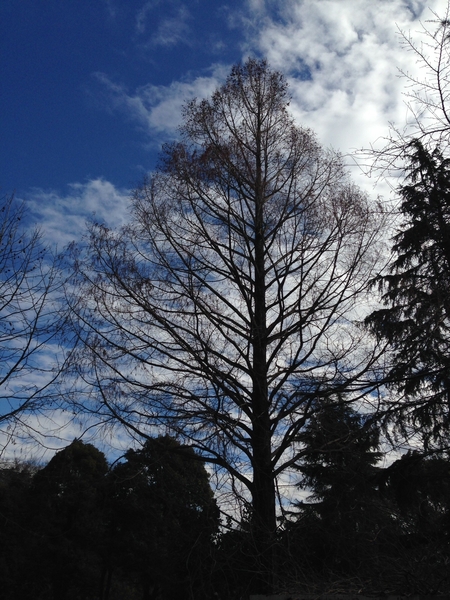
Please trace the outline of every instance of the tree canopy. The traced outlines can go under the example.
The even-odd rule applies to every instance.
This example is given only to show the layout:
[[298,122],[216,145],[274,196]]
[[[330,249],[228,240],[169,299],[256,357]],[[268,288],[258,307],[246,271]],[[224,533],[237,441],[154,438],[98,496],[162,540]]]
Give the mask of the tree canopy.
[[103,453],[91,444],[76,440],[60,451],[44,466],[33,469],[17,463],[0,469],[0,573],[2,584],[2,596],[7,600],[47,599],[72,600],[80,597],[95,600],[117,600],[159,597],[175,600],[179,598],[206,599],[211,597],[213,582],[213,540],[218,534],[219,515],[204,465],[190,448],[183,448],[173,439],[167,436],[148,440],[143,448],[129,450],[123,460],[110,467]]

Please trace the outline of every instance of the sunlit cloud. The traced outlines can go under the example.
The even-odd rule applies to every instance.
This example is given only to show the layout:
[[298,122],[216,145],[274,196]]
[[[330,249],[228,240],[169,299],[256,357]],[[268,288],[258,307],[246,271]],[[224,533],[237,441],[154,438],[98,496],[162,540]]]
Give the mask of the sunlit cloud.
[[[292,99],[290,109],[298,123],[313,130],[323,145],[332,147],[346,155],[348,164],[358,184],[373,193],[374,181],[369,181],[361,169],[355,165],[355,151],[379,144],[388,133],[390,124],[394,123],[402,127],[406,121],[405,91],[406,81],[400,75],[400,70],[417,74],[419,67],[415,56],[403,48],[399,31],[411,32],[415,35],[424,20],[434,18],[430,8],[439,10],[443,1],[372,0],[339,0],[300,1],[287,0],[281,4],[268,0],[249,0],[248,8],[258,26],[252,28],[245,24],[247,34],[246,53],[266,57],[272,67],[285,73],[289,82]],[[397,184],[378,181],[377,194],[388,195]]]
[[299,122],[314,129],[323,143],[330,144],[344,152],[374,142],[377,137],[387,134],[388,122],[403,120],[405,111],[402,95],[405,83],[399,76],[399,69],[412,70],[416,68],[415,59],[401,47],[398,29],[419,29],[419,19],[429,17],[428,2],[412,2],[384,0],[378,2],[343,0],[339,1],[322,0],[318,2],[305,1],[301,2],[286,1],[275,15],[270,2],[265,3],[264,19],[261,18],[262,2],[257,2],[257,9],[261,24],[248,41],[249,48],[255,48],[266,57],[272,66],[285,72],[289,78],[292,96],[292,109]]

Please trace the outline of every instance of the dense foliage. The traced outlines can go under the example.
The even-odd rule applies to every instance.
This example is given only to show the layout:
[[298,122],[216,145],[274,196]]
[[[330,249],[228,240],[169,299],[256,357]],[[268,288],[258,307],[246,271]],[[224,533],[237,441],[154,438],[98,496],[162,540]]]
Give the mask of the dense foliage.
[[148,439],[142,450],[129,450],[123,460],[110,469],[103,454],[93,446],[77,440],[56,455],[46,466],[34,473],[27,468],[9,467],[0,471],[0,536],[2,541],[0,554],[2,597],[6,600],[44,599],[65,600],[85,599],[118,600],[164,597],[168,599],[209,597],[212,543],[218,527],[218,512],[204,467],[191,450],[181,448],[172,438]]
[[436,441],[447,448],[450,423],[449,403],[450,399],[450,172],[450,160],[443,157],[438,148],[430,151],[417,140],[408,145],[406,181],[399,189],[402,224],[394,238],[393,253],[394,257],[388,274],[381,274],[375,279],[381,290],[385,307],[374,312],[366,321],[379,337],[388,341],[393,354],[387,380],[403,397],[401,403],[394,394],[390,408],[394,410],[397,422],[404,431],[409,423],[423,437],[426,444]]
[[285,581],[302,582],[305,588],[314,591],[365,593],[432,594],[450,590],[450,581],[444,565],[450,556],[450,504],[449,499],[450,467],[446,457],[426,456],[416,451],[408,453],[388,466],[383,466],[379,430],[376,424],[341,401],[338,405],[323,407],[307,425],[301,439],[307,451],[297,468],[301,474],[299,486],[308,496],[296,504],[297,508],[285,524],[281,551],[288,566],[284,573]]
[[[252,593],[252,582],[259,565],[254,556],[251,522],[245,517],[238,527],[219,526],[219,513],[202,463],[191,449],[182,447],[170,437],[149,439],[140,450],[129,450],[122,461],[109,468],[103,454],[93,446],[76,440],[41,469],[15,463],[0,469],[0,578],[4,600],[77,600],[137,600],[190,598],[200,600],[217,596],[224,600],[234,600]],[[307,489],[308,499],[296,504],[285,519],[275,542],[277,589],[307,592],[350,592],[410,594],[432,594],[450,591],[450,580],[445,566],[450,557],[450,468],[447,459],[410,452],[386,468],[374,464],[379,455],[377,433],[347,405],[322,410],[307,426],[302,442],[310,450],[298,467],[303,476],[300,486]]]

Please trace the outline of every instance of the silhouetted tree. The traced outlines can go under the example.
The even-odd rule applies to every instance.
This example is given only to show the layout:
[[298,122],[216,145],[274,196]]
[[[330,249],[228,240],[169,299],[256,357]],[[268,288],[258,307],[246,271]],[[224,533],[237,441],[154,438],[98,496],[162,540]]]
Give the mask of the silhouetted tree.
[[141,450],[128,450],[124,462],[119,463],[109,472],[104,454],[90,444],[77,440],[56,454],[47,465],[38,470],[18,464],[0,469],[0,571],[3,599],[8,600],[78,600],[127,600],[159,598],[161,594],[169,600],[183,597],[197,600],[210,599],[214,588],[213,559],[218,559],[214,549],[219,525],[219,513],[203,463],[192,449],[180,446],[175,440],[166,436],[148,440]]
[[183,447],[172,438],[166,436],[147,440],[142,449],[128,451],[125,456],[125,462],[117,464],[110,476],[108,499],[111,538],[110,569],[121,571],[125,579],[131,576],[143,591],[143,599],[149,599],[156,590],[165,598],[175,600],[181,597],[197,599],[211,597],[211,553],[213,537],[218,532],[219,514],[204,465],[190,448]]
[[103,501],[103,489],[108,466],[104,454],[90,444],[86,444],[79,440],[74,440],[68,447],[56,453],[49,463],[34,476],[31,493],[31,500],[33,504],[33,518],[31,522],[34,534],[40,537],[40,548],[37,562],[40,566],[39,578],[35,581],[35,593],[46,591],[45,596],[59,600],[75,598],[78,592],[86,597],[96,597],[100,586],[101,559],[99,553],[104,534]]
[[341,396],[337,401],[324,403],[308,422],[298,439],[304,450],[304,456],[296,466],[301,475],[299,487],[309,493],[307,500],[297,503],[298,513],[295,526],[289,527],[294,546],[302,567],[309,569],[323,578],[340,575],[348,577],[362,575],[363,569],[372,568],[377,552],[377,538],[381,530],[387,525],[389,514],[380,495],[377,476],[380,470],[377,464],[382,456],[379,449],[380,439],[378,428],[366,417],[352,408]]
[[410,451],[384,470],[383,477],[384,490],[390,497],[395,508],[395,520],[397,527],[395,545],[391,542],[390,554],[391,560],[390,579],[386,587],[393,589],[394,581],[404,593],[434,595],[450,592],[450,578],[447,567],[450,557],[450,464],[447,457],[431,455],[427,456],[417,451]]
[[375,280],[381,291],[384,308],[375,311],[365,320],[373,332],[389,343],[392,350],[392,362],[387,378],[398,392],[386,398],[387,410],[393,412],[401,429],[406,432],[408,425],[428,443],[437,441],[447,448],[450,422],[450,188],[450,159],[444,159],[438,148],[430,152],[417,140],[409,145],[408,154],[407,181],[399,189],[403,221],[394,238],[393,257],[389,273],[379,275]]
[[[384,221],[377,208],[350,182],[340,155],[321,149],[311,131],[298,127],[288,112],[289,98],[285,78],[262,61],[251,59],[233,68],[225,83],[209,99],[186,104],[180,142],[165,145],[157,173],[134,193],[131,225],[115,233],[100,225],[92,225],[87,255],[76,258],[80,285],[70,304],[81,343],[74,369],[92,386],[87,410],[95,410],[146,436],[149,426],[162,425],[201,452],[201,457],[229,474],[233,490],[251,498],[255,555],[260,559],[259,590],[271,588],[273,539],[277,528],[275,482],[297,459],[295,440],[309,417],[312,401],[345,390],[357,397],[371,389],[371,369],[378,355],[367,335],[353,325],[353,319],[360,318],[366,291],[377,263],[377,234]],[[92,396],[100,401],[94,409]]]
[[2,597],[6,600],[21,600],[27,598],[32,598],[35,591],[34,582],[36,576],[39,572],[39,567],[36,563],[36,554],[38,550],[38,541],[30,524],[30,518],[33,508],[30,501],[30,488],[36,468],[32,465],[24,463],[15,462],[10,464],[4,463],[0,469],[0,577]]

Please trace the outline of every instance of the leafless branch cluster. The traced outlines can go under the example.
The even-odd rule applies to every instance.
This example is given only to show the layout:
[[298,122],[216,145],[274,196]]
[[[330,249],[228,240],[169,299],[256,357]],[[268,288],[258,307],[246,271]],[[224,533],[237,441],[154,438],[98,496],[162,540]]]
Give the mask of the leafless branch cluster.
[[401,45],[415,57],[415,64],[417,68],[411,71],[399,69],[399,73],[406,83],[404,95],[407,112],[406,122],[402,125],[391,123],[389,133],[386,137],[380,139],[373,146],[358,153],[360,161],[366,164],[370,171],[393,174],[397,174],[402,171],[410,142],[414,139],[431,148],[440,146],[445,155],[449,146],[450,132],[450,116],[448,103],[450,95],[450,4],[448,3],[442,15],[432,11],[432,18],[424,22],[420,31],[412,33],[398,29]]
[[62,290],[62,278],[58,263],[42,244],[39,231],[27,229],[24,224],[24,207],[15,203],[14,197],[4,198],[0,205],[0,423],[21,419],[25,411],[37,408],[48,402],[52,393],[50,389],[59,371],[56,359],[58,355],[57,346],[58,337],[63,331],[63,320],[58,299],[58,290]]

